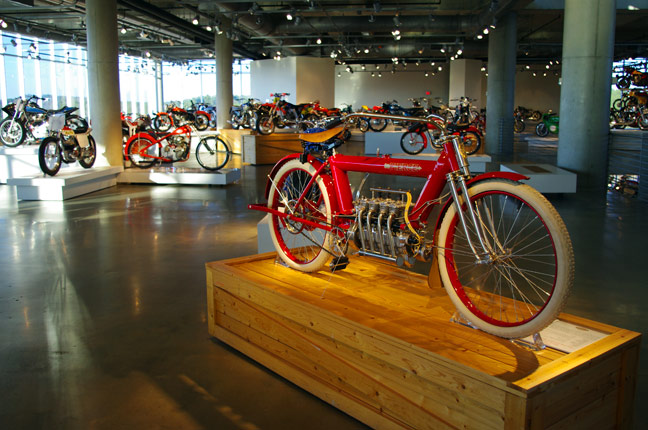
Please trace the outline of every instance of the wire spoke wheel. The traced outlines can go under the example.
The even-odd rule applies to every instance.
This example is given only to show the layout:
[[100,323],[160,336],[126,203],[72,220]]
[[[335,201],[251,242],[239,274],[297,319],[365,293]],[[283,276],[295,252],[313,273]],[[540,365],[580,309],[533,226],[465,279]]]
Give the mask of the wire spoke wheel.
[[413,155],[419,154],[425,147],[425,138],[423,134],[414,131],[410,131],[403,134],[400,141],[401,148],[407,153]]
[[[267,206],[282,213],[289,213],[299,218],[330,226],[331,218],[330,203],[327,190],[322,179],[318,178],[309,186],[311,179],[315,173],[315,169],[309,164],[303,164],[296,160],[291,160],[284,164],[273,178]],[[333,234],[326,230],[286,217],[272,215],[270,230],[272,239],[278,254],[287,265],[298,270],[308,272],[316,271],[325,265],[330,256],[329,252]],[[297,202],[303,193],[305,197],[301,202]]]
[[[538,332],[554,320],[562,308],[572,286],[574,265],[571,243],[565,226],[555,209],[542,195],[527,185],[497,180],[479,183],[470,189],[472,203],[477,208],[481,227],[489,253],[481,254],[478,260],[473,253],[453,205],[444,217],[439,236],[439,270],[445,287],[453,302],[463,317],[482,330],[501,336],[511,338],[522,337]],[[474,225],[468,224],[468,237],[477,250],[481,250]]]
[[205,169],[213,171],[219,170],[225,166],[229,160],[231,154],[228,145],[223,140],[216,136],[209,136],[200,140],[200,141],[196,148],[196,158],[199,164]]

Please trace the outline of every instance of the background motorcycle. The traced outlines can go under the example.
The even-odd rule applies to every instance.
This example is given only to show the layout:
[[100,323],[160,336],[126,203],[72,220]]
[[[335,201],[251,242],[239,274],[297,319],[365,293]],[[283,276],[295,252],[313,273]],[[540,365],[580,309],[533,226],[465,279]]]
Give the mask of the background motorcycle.
[[558,134],[559,130],[559,117],[557,113],[548,112],[543,114],[541,118],[541,122],[537,124],[536,129],[536,134],[541,137],[546,137],[550,133]]
[[[49,134],[48,125],[49,119],[56,114],[64,114],[66,123],[68,127],[78,133],[84,133],[89,127],[87,121],[74,113],[78,108],[65,106],[57,110],[48,110],[41,107],[35,102],[38,100],[47,100],[48,99],[32,96],[26,99],[17,98],[15,102],[7,104],[2,110],[9,116],[0,122],[0,140],[6,146],[11,147],[15,147],[26,141],[36,141],[38,135],[45,137]],[[41,133],[37,132],[38,128],[42,128]]]

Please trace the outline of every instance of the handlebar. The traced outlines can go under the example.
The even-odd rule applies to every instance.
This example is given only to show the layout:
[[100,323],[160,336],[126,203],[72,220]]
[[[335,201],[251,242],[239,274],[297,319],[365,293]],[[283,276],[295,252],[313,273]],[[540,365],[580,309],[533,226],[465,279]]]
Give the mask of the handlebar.
[[405,116],[395,115],[359,112],[361,113],[350,113],[342,119],[346,123],[349,119],[356,118],[370,118],[387,119],[396,121],[419,122],[429,124],[433,124],[441,130],[443,134],[447,134],[447,129],[445,126],[445,119],[438,115],[434,114],[430,114],[425,118]]

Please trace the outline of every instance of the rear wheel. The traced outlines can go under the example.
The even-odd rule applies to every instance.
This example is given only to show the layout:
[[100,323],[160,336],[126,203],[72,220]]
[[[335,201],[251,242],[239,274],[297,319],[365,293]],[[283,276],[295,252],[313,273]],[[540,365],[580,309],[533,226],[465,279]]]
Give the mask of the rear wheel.
[[58,138],[54,137],[46,137],[41,143],[39,147],[39,164],[42,171],[46,174],[51,176],[55,176],[61,167],[62,159],[62,153]]
[[401,148],[407,153],[413,155],[419,154],[426,146],[426,140],[424,135],[413,131],[403,133],[400,142]]
[[[469,189],[470,200],[478,212],[489,250],[489,255],[482,255],[478,261],[471,250],[454,205],[450,207],[443,219],[439,234],[438,264],[443,284],[453,303],[461,315],[476,327],[493,334],[508,338],[519,338],[539,332],[556,318],[563,307],[573,282],[574,260],[571,242],[564,223],[555,209],[540,193],[527,185],[501,180],[492,180],[478,183]],[[480,249],[473,224],[468,223],[468,233],[473,244]]]
[[85,168],[89,168],[93,166],[96,158],[96,144],[94,138],[90,135],[87,136],[88,142],[88,146],[84,148],[81,148],[81,154],[78,160],[80,165]]
[[515,120],[514,123],[514,132],[518,133],[522,133],[523,132],[525,128],[525,124],[523,121],[519,120]]
[[196,148],[196,158],[199,164],[204,168],[208,170],[215,171],[220,169],[226,165],[230,157],[230,150],[227,144],[223,140],[216,136],[209,136],[200,140]]
[[[268,207],[283,213],[289,213],[301,218],[321,224],[330,225],[331,221],[331,208],[328,192],[322,178],[318,177],[312,185],[308,187],[309,182],[316,172],[315,168],[308,163],[303,164],[298,160],[290,160],[281,167],[272,180],[268,201]],[[333,234],[327,230],[308,225],[286,217],[271,215],[270,226],[271,237],[280,258],[290,267],[305,272],[313,272],[322,268],[331,256],[330,251]],[[298,199],[304,193],[305,197],[301,203],[297,204]]]
[[157,157],[159,154],[158,145],[147,139],[138,136],[134,138],[129,142],[127,151],[130,161],[136,166],[142,168],[147,168],[154,164],[156,159],[151,157]]
[[616,84],[619,89],[626,89],[630,87],[631,81],[625,76],[621,76],[623,77],[618,78]]
[[369,130],[369,121],[365,118],[358,118],[357,127],[360,131],[364,133]]
[[476,153],[480,149],[481,145],[481,136],[477,133],[470,131],[466,131],[461,134],[462,141],[467,155],[471,155]]
[[5,118],[0,124],[0,140],[5,146],[10,147],[16,147],[20,145],[25,139],[26,131],[22,123],[11,118]]

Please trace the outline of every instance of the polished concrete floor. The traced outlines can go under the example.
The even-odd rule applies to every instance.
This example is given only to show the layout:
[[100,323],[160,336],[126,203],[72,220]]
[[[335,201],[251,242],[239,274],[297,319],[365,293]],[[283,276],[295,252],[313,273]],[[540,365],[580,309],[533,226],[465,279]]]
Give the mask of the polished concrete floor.
[[[63,202],[17,202],[12,187],[0,186],[0,391],[0,428],[9,429],[296,429],[357,429],[366,427],[207,335],[204,262],[256,253],[256,223],[262,215],[245,209],[248,203],[258,201],[269,167],[244,166],[241,182],[226,187],[122,185]],[[575,289],[568,303],[567,312],[644,333],[648,330],[648,291],[645,247],[648,237],[648,204],[617,194],[595,196],[581,193],[551,198],[570,230],[576,254],[577,268]],[[635,428],[648,428],[648,354],[644,338],[637,390]],[[514,159],[555,161],[555,145],[534,145],[518,142]]]

